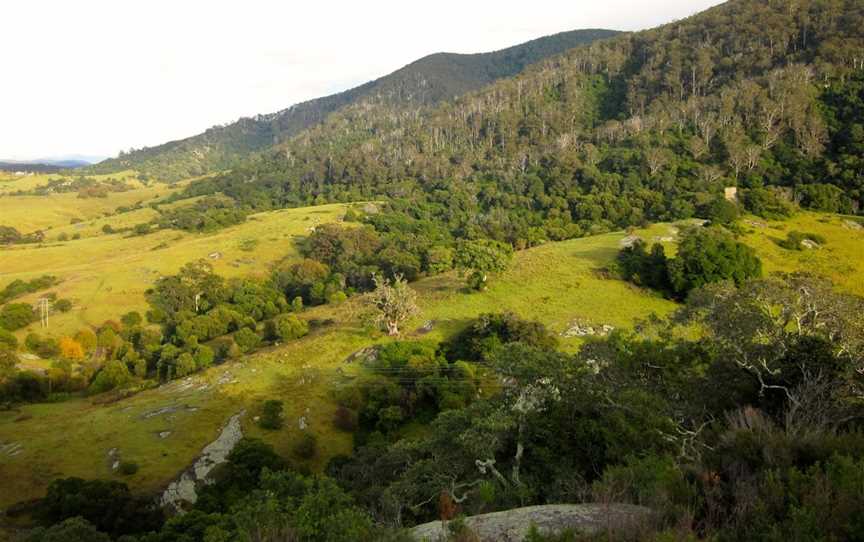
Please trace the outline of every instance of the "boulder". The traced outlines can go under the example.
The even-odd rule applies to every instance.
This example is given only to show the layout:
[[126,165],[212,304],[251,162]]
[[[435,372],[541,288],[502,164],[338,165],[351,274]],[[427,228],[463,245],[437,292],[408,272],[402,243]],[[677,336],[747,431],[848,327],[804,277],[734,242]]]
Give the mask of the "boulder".
[[[541,534],[556,534],[568,529],[589,535],[610,531],[625,534],[635,532],[650,519],[651,509],[631,504],[590,504],[566,504],[533,506],[467,517],[465,523],[477,536],[481,542],[518,542],[524,539],[534,524]],[[420,525],[412,529],[412,535],[416,540],[426,542],[436,542],[446,539],[446,526],[441,520]]]

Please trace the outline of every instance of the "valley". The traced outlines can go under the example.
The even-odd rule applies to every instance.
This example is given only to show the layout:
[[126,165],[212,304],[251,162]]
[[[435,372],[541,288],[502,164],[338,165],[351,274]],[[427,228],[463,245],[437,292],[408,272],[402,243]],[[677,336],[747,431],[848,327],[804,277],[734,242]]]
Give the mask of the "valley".
[[[389,13],[398,24],[376,34],[378,19],[364,14],[348,29],[324,17],[294,20],[276,4],[252,21],[257,0],[229,11],[214,3],[195,15],[152,5],[137,16],[162,15],[166,47],[109,63],[124,101],[92,85],[94,69],[62,73],[75,108],[61,112],[34,90],[31,111],[53,111],[44,134],[7,109],[16,137],[3,132],[9,156],[77,156],[57,134],[112,157],[98,162],[0,163],[0,461],[0,541],[5,542],[512,542],[661,542],[864,539],[864,143],[864,7],[855,0],[704,2],[704,11],[672,19],[673,7],[657,2],[659,27],[617,31],[597,28],[645,8],[608,0],[609,19],[580,8],[582,29],[525,37],[543,3],[496,29],[508,6],[491,7],[461,36],[459,16],[410,56],[389,37],[417,24],[411,7]],[[382,73],[372,76],[361,69],[381,39]],[[573,9],[555,5],[549,15],[566,22]],[[124,36],[116,51],[138,47]],[[107,105],[87,109],[93,94]]]

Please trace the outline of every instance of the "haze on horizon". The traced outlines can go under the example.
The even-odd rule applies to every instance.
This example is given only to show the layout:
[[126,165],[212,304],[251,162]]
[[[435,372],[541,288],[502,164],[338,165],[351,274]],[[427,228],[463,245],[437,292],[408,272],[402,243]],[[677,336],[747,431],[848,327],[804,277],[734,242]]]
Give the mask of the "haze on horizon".
[[295,103],[338,92],[389,73],[425,55],[437,52],[475,53],[496,50],[557,32],[586,28],[639,30],[686,17],[722,2],[715,0],[579,0],[572,2],[537,0],[527,7],[523,1],[471,2],[444,0],[417,10],[391,0],[378,2],[374,8],[355,2],[324,2],[296,4],[266,0],[251,0],[241,3],[197,0],[180,3],[161,0],[138,4],[105,0],[89,0],[74,3],[58,0],[35,0],[3,3],[0,16],[6,23],[0,37],[0,62],[5,73],[0,105],[0,159],[26,159],[72,155],[114,156],[121,150],[150,146],[194,135],[216,124],[229,123],[240,117],[278,111]]

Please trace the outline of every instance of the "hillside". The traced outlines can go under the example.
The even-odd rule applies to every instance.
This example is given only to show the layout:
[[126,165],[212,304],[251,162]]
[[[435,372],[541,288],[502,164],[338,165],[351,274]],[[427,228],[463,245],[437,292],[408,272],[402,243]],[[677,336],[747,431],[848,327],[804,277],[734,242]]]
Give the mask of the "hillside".
[[498,79],[515,75],[529,65],[582,44],[613,36],[618,32],[607,30],[577,30],[544,37],[494,52],[473,54],[436,53],[418,60],[386,76],[340,93],[304,102],[275,113],[242,119],[228,125],[214,127],[201,134],[189,138],[135,151],[103,162],[91,168],[93,172],[103,173],[130,168],[164,180],[176,180],[228,168],[238,159],[281,142],[322,121],[331,113],[349,105],[369,101],[397,108],[434,104],[480,88]]
[[747,205],[746,189],[775,185],[810,209],[854,213],[864,207],[864,182],[860,173],[864,142],[859,136],[864,77],[858,55],[864,42],[860,29],[864,16],[860,2],[803,2],[788,10],[784,4],[736,0],[679,22],[578,47],[529,67],[525,72],[450,102],[399,114],[386,105],[366,101],[343,109],[262,157],[188,189],[189,194],[225,193],[244,205],[265,208],[387,196],[406,199],[406,213],[418,218],[432,214],[456,232],[478,226],[484,234],[513,244],[530,242],[531,236],[559,239],[602,228],[619,228],[642,223],[704,216],[706,205],[721,195],[725,186],[738,186]]
[[[119,229],[150,221],[157,213],[148,207],[127,213],[89,220],[47,231],[52,242],[38,245],[28,244],[0,249],[0,266],[3,286],[14,280],[29,280],[45,274],[56,276],[62,282],[51,291],[74,303],[71,312],[54,314],[49,330],[40,329],[37,322],[18,333],[23,338],[29,330],[56,336],[71,335],[83,326],[97,326],[104,321],[133,310],[144,312],[148,308],[143,294],[158,277],[174,273],[185,263],[202,259],[208,260],[219,273],[230,277],[239,276],[266,275],[272,262],[297,255],[294,240],[315,225],[334,221],[344,213],[343,205],[329,205],[316,208],[283,210],[253,216],[245,223],[207,236],[174,230],[161,230],[148,235],[131,236],[127,233],[106,233],[101,230],[107,224]],[[42,292],[22,297],[19,301],[35,303]],[[66,241],[55,241],[59,234],[66,234]],[[81,239],[68,239],[75,234],[82,235]]]
[[[263,438],[287,456],[304,433],[297,424],[301,416],[318,439],[320,454],[305,465],[321,470],[331,457],[351,451],[351,436],[332,427],[338,391],[364,374],[365,368],[348,360],[354,352],[392,339],[370,336],[363,322],[364,309],[359,298],[353,298],[343,305],[314,307],[304,317],[328,324],[302,339],[244,357],[118,401],[102,404],[98,398],[74,397],[59,403],[31,404],[0,413],[0,442],[19,452],[1,457],[0,474],[12,490],[0,494],[0,507],[41,494],[50,480],[64,476],[119,479],[106,459],[108,451],[117,447],[122,457],[137,462],[142,469],[130,478],[122,478],[139,492],[159,491],[213,439],[227,419],[241,410],[254,413],[263,399],[285,397],[286,429],[274,432],[260,430],[247,415],[242,422],[244,434]],[[404,340],[437,342],[450,339],[481,313],[509,311],[544,323],[560,338],[562,350],[575,353],[587,338],[567,331],[581,326],[628,328],[652,315],[668,316],[677,305],[653,293],[607,275],[604,270],[612,266],[626,233],[615,233],[549,244],[518,253],[514,265],[484,292],[467,294],[455,272],[421,280],[413,285],[420,295],[421,314],[409,322]],[[859,278],[864,271],[859,248],[864,241],[864,230],[851,229],[843,216],[803,214],[788,221],[759,224],[745,238],[768,263],[783,258],[783,265],[769,264],[768,271],[810,271],[831,273],[843,290],[864,295]],[[821,232],[826,238],[823,249],[791,256],[772,240],[793,229]],[[649,242],[676,236],[673,225],[659,224],[634,232]],[[95,268],[110,281],[126,272],[115,268]],[[318,208],[291,210],[298,216],[313,216]],[[163,414],[147,415],[168,408]],[[67,453],[54,453],[61,446]],[[423,328],[432,322],[432,331]]]
[[[331,421],[336,407],[333,391],[356,377],[363,368],[345,361],[351,354],[375,343],[392,339],[370,337],[364,329],[362,301],[354,297],[342,305],[309,308],[303,318],[332,323],[302,339],[217,366],[186,379],[141,392],[128,399],[104,405],[83,396],[58,403],[24,405],[15,411],[0,412],[0,443],[20,442],[22,451],[13,457],[1,455],[0,475],[14,491],[1,492],[0,508],[42,493],[50,480],[62,476],[97,478],[113,476],[104,454],[116,446],[124,457],[137,462],[142,469],[127,482],[140,491],[154,491],[165,486],[172,477],[192,461],[229,417],[243,409],[254,411],[262,400],[272,397],[287,397],[285,417],[290,422],[282,432],[262,432],[248,417],[243,421],[244,433],[264,438],[286,455],[302,435],[297,422],[302,416],[318,437],[321,454],[309,465],[320,470],[331,456],[350,452],[351,436],[334,428]],[[668,314],[675,304],[619,280],[605,280],[596,270],[612,263],[624,234],[618,233],[542,246],[519,254],[512,268],[482,294],[464,294],[462,281],[453,273],[422,280],[414,285],[419,293],[422,313],[405,327],[415,331],[431,320],[434,328],[428,333],[408,333],[410,340],[436,341],[450,337],[481,313],[509,310],[546,323],[557,333],[564,333],[574,321],[628,327],[653,313]],[[94,266],[93,271],[113,283],[127,272],[116,268]],[[584,341],[579,337],[562,337],[563,347],[572,352]],[[179,404],[179,412],[143,418],[147,413]],[[310,208],[290,212],[311,215],[318,209]],[[104,302],[114,304],[125,295],[116,291],[121,296]],[[89,282],[96,288],[100,279],[93,277]],[[158,436],[164,431],[172,432],[166,439]],[[68,419],[75,419],[79,422],[69,427]],[[53,453],[60,446],[68,453]],[[113,248],[104,244],[107,256]]]

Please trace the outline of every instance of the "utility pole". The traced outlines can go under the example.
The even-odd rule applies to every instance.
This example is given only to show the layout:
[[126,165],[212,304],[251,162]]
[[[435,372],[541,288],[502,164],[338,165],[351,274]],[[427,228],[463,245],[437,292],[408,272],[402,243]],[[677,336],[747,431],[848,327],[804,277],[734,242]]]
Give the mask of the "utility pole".
[[41,327],[48,328],[48,319],[50,307],[50,302],[48,298],[43,297],[39,299],[40,319]]

